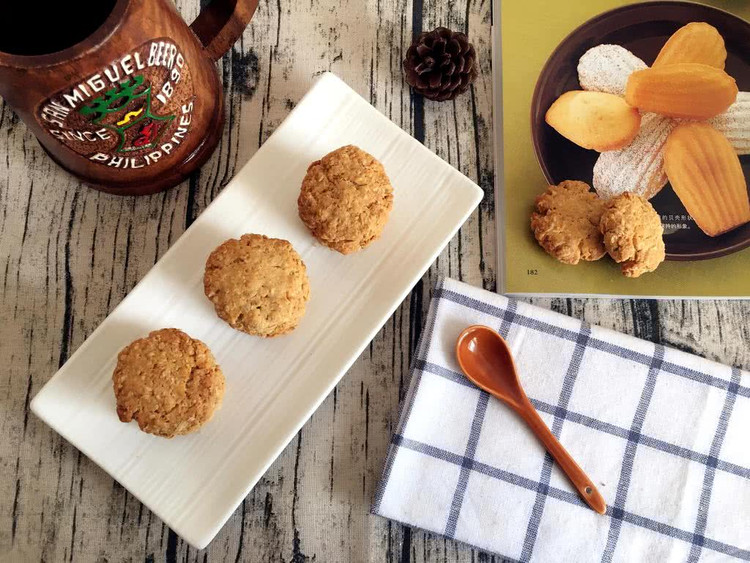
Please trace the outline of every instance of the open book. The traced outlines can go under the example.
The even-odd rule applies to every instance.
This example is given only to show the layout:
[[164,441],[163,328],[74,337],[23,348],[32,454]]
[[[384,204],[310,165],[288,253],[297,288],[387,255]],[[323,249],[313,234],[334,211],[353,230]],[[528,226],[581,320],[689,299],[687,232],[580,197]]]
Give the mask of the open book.
[[[750,297],[750,115],[750,3],[716,0],[702,2],[624,2],[616,0],[583,0],[575,2],[550,2],[546,0],[495,0],[493,36],[494,109],[496,158],[496,205],[499,243],[498,292],[519,295],[578,295],[656,297]],[[536,198],[564,180],[584,181],[604,204],[623,192],[636,192],[651,204],[662,223],[666,260],[653,271],[634,277],[623,276],[623,260],[643,260],[643,244],[633,239],[644,232],[624,227],[614,253],[583,226],[570,226],[565,217],[551,218],[536,234],[529,225]],[[565,104],[562,127],[547,116],[548,109],[567,91],[605,92],[641,120],[627,136],[609,123],[601,131],[606,142],[569,132],[582,120],[575,104]],[[666,140],[679,126],[682,133],[688,126],[735,149],[719,158],[696,151],[665,159]],[[664,73],[677,76],[666,98],[653,103],[651,82],[637,90],[631,75],[646,68],[648,81],[659,67],[656,83]],[[667,54],[654,66],[655,59],[673,36]],[[589,219],[595,231],[600,232],[598,219]],[[588,93],[580,99],[599,101]],[[590,143],[600,150],[582,147]],[[684,28],[695,21],[702,25]]]

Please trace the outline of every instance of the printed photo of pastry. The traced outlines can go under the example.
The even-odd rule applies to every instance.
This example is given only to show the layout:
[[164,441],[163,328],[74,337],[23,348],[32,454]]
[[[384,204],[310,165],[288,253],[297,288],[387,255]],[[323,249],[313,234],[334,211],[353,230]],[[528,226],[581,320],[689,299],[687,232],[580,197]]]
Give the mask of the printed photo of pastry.
[[550,185],[544,193],[536,198],[531,218],[531,228],[538,243],[550,256],[565,264],[575,265],[582,261],[596,261],[607,255],[620,265],[622,274],[629,278],[636,278],[645,273],[652,272],[665,260],[665,245],[663,239],[663,228],[659,215],[647,199],[637,194],[626,192],[605,200],[584,182],[572,180]]
[[655,218],[660,220],[664,242],[651,244],[648,258],[633,266],[609,252],[631,278],[654,269],[663,260],[703,260],[727,255],[750,247],[750,63],[747,56],[750,40],[750,23],[717,8],[686,2],[649,2],[624,6],[594,17],[569,34],[552,53],[541,72],[532,99],[532,138],[537,158],[550,186],[571,180],[587,182],[605,205],[627,194],[638,198],[621,200],[614,208],[644,209],[640,202],[647,202],[655,212],[633,233],[655,242]]

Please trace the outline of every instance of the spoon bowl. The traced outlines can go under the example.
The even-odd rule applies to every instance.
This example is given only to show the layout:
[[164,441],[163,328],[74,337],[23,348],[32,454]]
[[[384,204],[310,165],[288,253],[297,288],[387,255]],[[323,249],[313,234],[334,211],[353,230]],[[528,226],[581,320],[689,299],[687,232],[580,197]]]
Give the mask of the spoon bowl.
[[467,328],[459,335],[456,345],[456,355],[460,366],[467,378],[480,388],[505,403],[518,413],[542,443],[568,477],[584,501],[596,512],[604,514],[606,510],[606,503],[594,484],[552,433],[541,418],[529,400],[521,384],[512,354],[505,340],[493,329],[479,324]]
[[480,325],[474,325],[469,327],[462,332],[457,342],[456,351],[459,364],[464,373],[476,386],[496,396],[501,395],[504,402],[521,406],[526,398],[525,393],[520,383],[515,364],[510,350],[506,342],[496,331]]

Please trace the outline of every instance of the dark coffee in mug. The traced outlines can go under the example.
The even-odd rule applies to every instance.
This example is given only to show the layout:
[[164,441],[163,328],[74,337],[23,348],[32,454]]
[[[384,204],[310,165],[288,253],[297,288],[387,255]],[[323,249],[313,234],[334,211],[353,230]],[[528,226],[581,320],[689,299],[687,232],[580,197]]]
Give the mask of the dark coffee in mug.
[[29,56],[55,53],[78,43],[90,35],[103,24],[112,11],[116,0],[77,0],[73,2],[62,1],[38,3],[28,0],[11,0],[3,9],[0,18],[0,51],[11,54]]

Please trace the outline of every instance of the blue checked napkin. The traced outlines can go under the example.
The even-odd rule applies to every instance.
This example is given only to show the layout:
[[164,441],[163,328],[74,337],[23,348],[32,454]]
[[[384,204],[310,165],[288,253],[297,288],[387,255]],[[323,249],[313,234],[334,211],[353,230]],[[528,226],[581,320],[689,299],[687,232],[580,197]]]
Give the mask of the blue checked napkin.
[[[638,562],[750,560],[750,378],[747,373],[685,353],[586,324],[571,318],[447,279],[437,286],[414,365],[412,378],[373,507],[373,513],[453,538],[517,561],[621,561]],[[555,463],[511,409],[471,385],[461,374],[454,355],[455,339],[467,325],[484,324],[496,328],[510,344],[526,391],[543,419],[600,489],[609,507],[604,517],[585,506]]]

